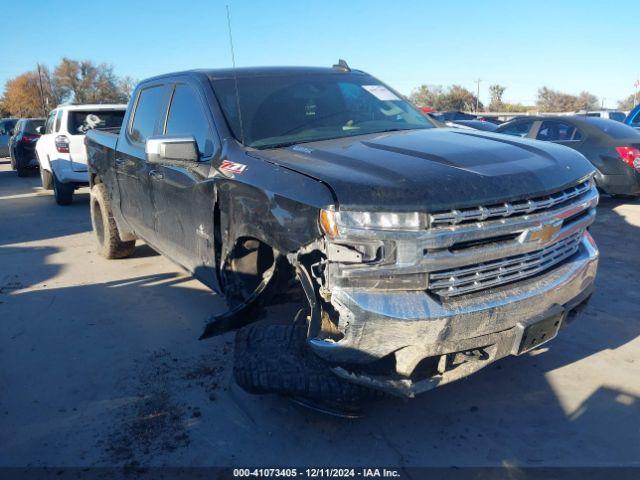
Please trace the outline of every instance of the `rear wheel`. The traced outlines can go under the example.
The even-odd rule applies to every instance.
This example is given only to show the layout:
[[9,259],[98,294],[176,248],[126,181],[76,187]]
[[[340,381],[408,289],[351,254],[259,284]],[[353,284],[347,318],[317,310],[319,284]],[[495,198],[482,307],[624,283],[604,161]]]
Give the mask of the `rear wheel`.
[[51,172],[48,171],[41,167],[39,168],[42,185],[42,188],[46,190],[52,190],[53,186],[53,178]]
[[53,187],[55,199],[58,205],[65,206],[72,204],[74,189],[75,191],[75,185],[71,183],[64,183],[60,182],[54,174],[53,177]]
[[100,254],[106,258],[111,259],[124,258],[130,256],[133,252],[135,248],[135,240],[129,241],[125,241],[121,240],[111,209],[107,191],[103,183],[98,184],[94,184],[90,193],[90,212],[93,229]]

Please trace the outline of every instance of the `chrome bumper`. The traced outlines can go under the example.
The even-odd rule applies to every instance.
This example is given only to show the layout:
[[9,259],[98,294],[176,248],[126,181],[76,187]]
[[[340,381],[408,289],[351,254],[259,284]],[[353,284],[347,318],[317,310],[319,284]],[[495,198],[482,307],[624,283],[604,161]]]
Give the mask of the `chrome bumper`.
[[[408,292],[380,292],[369,290],[337,288],[332,291],[331,303],[340,314],[342,339],[336,340],[309,339],[309,345],[316,354],[334,364],[366,364],[403,349],[409,349],[422,358],[450,353],[497,341],[497,337],[513,336],[517,322],[524,322],[558,307],[572,308],[591,292],[596,274],[599,253],[589,234],[585,233],[581,239],[578,251],[569,259],[539,276],[495,289],[441,301],[422,291]],[[510,353],[512,345],[506,345],[502,357]]]

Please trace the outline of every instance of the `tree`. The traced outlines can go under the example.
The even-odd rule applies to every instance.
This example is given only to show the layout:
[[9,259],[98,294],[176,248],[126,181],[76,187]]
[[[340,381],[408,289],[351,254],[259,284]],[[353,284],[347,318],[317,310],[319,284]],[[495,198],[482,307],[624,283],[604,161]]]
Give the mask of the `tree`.
[[2,101],[4,109],[10,113],[10,115],[18,117],[35,117],[46,116],[49,110],[56,106],[55,96],[51,90],[51,86],[46,80],[44,69],[41,68],[40,74],[36,71],[29,71],[7,81],[5,85],[5,90]]
[[73,60],[65,57],[54,71],[53,82],[58,93],[63,102],[79,104],[94,103],[119,103],[126,102],[130,92],[124,92],[121,87],[121,80],[114,74],[112,65],[103,64],[96,65],[88,60]]
[[594,95],[586,91],[581,92],[578,96],[568,94],[551,89],[547,87],[543,87],[538,90],[537,107],[544,112],[560,112],[595,109],[598,108],[598,98]]
[[506,89],[507,88],[498,84],[493,85],[489,86],[490,98],[489,111],[502,111],[503,107],[502,97]]
[[[476,101],[476,97],[473,93],[461,86],[455,85],[445,88],[441,86],[433,86],[423,85],[413,91],[410,97],[411,101],[420,106],[427,106],[436,110],[444,111],[447,110],[457,110],[470,111],[475,109]],[[482,103],[480,103],[480,108],[483,108]]]
[[621,110],[630,110],[634,108],[636,104],[637,101],[640,100],[640,95],[632,94],[622,100],[618,101],[618,108]]

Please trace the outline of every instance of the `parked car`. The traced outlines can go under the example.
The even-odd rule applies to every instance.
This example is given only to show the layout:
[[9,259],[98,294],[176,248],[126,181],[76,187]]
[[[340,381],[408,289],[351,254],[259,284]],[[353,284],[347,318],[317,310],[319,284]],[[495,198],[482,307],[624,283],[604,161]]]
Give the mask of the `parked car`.
[[455,121],[446,123],[447,125],[455,127],[458,126],[470,128],[475,130],[488,131],[493,132],[499,127],[495,123],[487,121],[481,120],[457,120]]
[[640,104],[638,104],[630,112],[625,119],[624,123],[636,129],[640,129]]
[[[599,252],[586,228],[594,221],[598,194],[592,179],[594,169],[582,155],[570,149],[482,132],[440,128],[388,86],[368,74],[338,64],[338,68],[246,68],[181,72],[148,79],[136,86],[119,133],[94,130],[87,133],[91,219],[100,254],[110,259],[130,256],[139,237],[228,299],[229,311],[207,324],[202,339],[237,328],[234,374],[239,384],[252,393],[277,392],[314,399],[344,400],[367,388],[411,396],[466,376],[505,356],[522,354],[555,337],[560,327],[574,318],[593,290]],[[255,322],[275,292],[296,302],[295,316]]]
[[13,118],[7,118],[3,119],[0,119],[0,158],[9,156],[9,141],[13,133],[17,119]]
[[464,112],[458,111],[442,111],[440,112],[431,112],[430,115],[438,121],[443,123],[456,121],[463,120],[473,120],[477,119],[477,115],[469,114]]
[[498,133],[552,142],[572,148],[585,156],[596,169],[595,179],[598,186],[607,193],[621,195],[640,195],[640,133],[632,128],[619,122],[588,116],[558,116],[556,117],[526,117],[503,124],[495,131]]
[[15,126],[13,135],[10,139],[9,144],[9,150],[12,169],[17,170],[18,176],[23,177],[27,175],[30,168],[38,167],[38,163],[35,152],[35,146],[40,136],[36,129],[45,125],[45,118],[23,118],[18,120]]
[[582,110],[575,113],[575,115],[580,115],[590,117],[597,117],[616,121],[620,122],[624,122],[626,116],[624,112],[615,110],[606,110],[586,111]]
[[53,189],[56,202],[60,205],[68,205],[72,203],[74,190],[79,187],[88,185],[88,180],[86,152],[84,141],[86,132],[93,129],[108,129],[119,130],[125,113],[126,105],[70,105],[60,106],[53,110],[48,116],[44,130],[40,127],[41,136],[36,144],[36,152],[40,169],[43,189]]

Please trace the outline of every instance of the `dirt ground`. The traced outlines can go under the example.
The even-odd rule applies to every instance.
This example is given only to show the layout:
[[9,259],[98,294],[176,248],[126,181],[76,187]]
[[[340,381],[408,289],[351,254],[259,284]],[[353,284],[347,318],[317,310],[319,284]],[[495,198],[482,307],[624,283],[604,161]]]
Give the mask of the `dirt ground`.
[[142,244],[132,258],[108,262],[97,255],[91,232],[86,188],[78,192],[71,207],[57,207],[50,192],[42,191],[37,175],[20,180],[5,160],[0,160],[0,466],[96,466],[113,465],[186,466],[366,465],[407,466],[596,466],[640,465],[640,201],[602,199],[593,233],[602,253],[596,291],[587,311],[546,348],[524,356],[507,358],[465,380],[438,389],[413,400],[387,399],[368,408],[364,419],[348,420],[316,414],[277,396],[256,397],[243,392],[231,380],[232,334],[205,341],[197,340],[208,316],[223,311],[225,303],[173,264]]

